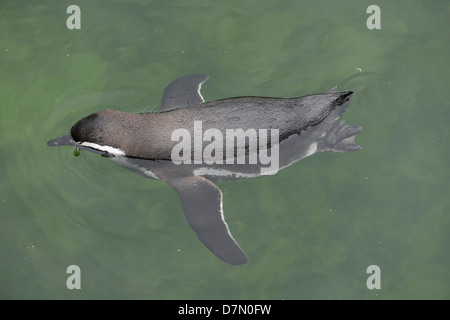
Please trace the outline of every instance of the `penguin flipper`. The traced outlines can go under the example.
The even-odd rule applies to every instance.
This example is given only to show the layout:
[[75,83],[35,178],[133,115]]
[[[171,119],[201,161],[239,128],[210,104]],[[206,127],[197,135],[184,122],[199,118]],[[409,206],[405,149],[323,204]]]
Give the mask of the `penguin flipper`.
[[158,110],[160,112],[165,111],[192,106],[198,105],[204,102],[204,100],[200,92],[201,86],[209,77],[206,75],[189,75],[178,79],[168,85],[163,94],[161,106]]
[[179,177],[170,179],[166,181],[177,191],[188,223],[195,232],[200,241],[213,253],[222,260],[233,265],[239,265],[247,262],[247,256],[234,239],[231,234],[227,224],[224,219],[222,208],[222,192],[215,184],[203,177],[197,176],[188,176],[186,177]]

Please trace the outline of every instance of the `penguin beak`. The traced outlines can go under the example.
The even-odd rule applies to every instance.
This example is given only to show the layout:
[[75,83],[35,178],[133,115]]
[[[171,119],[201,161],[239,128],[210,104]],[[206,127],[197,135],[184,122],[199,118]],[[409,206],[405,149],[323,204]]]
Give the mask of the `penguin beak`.
[[80,151],[80,147],[79,144],[74,141],[71,136],[72,135],[65,135],[67,136],[63,136],[56,138],[55,138],[47,142],[47,145],[50,146],[60,146],[71,145],[75,146],[74,154],[75,156],[79,156],[80,154],[79,149]]
[[47,144],[49,146],[57,146],[72,145],[77,146],[78,144],[74,141],[70,135],[65,135],[67,136],[62,136],[48,141]]
[[71,146],[75,146],[74,155],[77,156],[80,154],[80,150],[87,150],[94,153],[99,154],[103,156],[108,156],[108,152],[85,146],[82,145],[78,143],[73,139],[71,135],[65,135],[67,136],[63,136],[47,141],[47,145],[52,147],[57,146],[65,146],[69,145]]

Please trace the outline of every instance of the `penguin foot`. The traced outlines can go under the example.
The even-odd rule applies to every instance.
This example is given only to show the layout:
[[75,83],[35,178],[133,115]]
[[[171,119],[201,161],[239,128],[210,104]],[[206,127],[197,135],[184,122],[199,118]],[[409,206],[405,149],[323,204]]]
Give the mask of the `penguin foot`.
[[363,148],[355,143],[354,140],[357,134],[359,134],[363,129],[359,126],[348,126],[343,119],[342,121],[336,122],[324,133],[320,136],[317,142],[317,151],[320,152],[326,151],[341,152],[339,153],[346,152],[357,151]]

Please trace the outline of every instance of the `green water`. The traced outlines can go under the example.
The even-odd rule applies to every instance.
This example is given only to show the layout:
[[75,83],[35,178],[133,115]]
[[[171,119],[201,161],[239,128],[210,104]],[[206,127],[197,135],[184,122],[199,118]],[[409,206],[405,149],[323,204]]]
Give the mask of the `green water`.
[[[0,11],[0,298],[43,299],[113,298],[166,299],[450,299],[449,213],[450,209],[449,141],[450,5],[448,1],[277,1],[142,1],[15,1],[1,0]],[[77,120],[95,111],[107,108],[130,112],[152,111],[158,107],[165,85],[183,75],[201,73],[211,76],[201,89],[206,100],[246,95],[285,97],[323,92],[336,85],[356,92],[344,117],[349,125],[361,125],[365,130],[355,139],[365,149],[351,154],[322,153],[309,157],[273,176],[220,184],[224,197],[224,212],[232,233],[250,258],[248,264],[236,267],[223,263],[203,247],[187,224],[175,190],[162,182],[145,179],[87,151],[74,158],[73,148],[48,148],[47,140],[67,133]],[[372,3],[381,7],[381,30],[368,30],[366,8]],[[66,7],[76,3],[81,9],[81,30],[68,30]],[[81,270],[81,290],[67,290],[67,266],[78,265]],[[366,268],[377,264],[381,270],[381,289],[368,290]]]

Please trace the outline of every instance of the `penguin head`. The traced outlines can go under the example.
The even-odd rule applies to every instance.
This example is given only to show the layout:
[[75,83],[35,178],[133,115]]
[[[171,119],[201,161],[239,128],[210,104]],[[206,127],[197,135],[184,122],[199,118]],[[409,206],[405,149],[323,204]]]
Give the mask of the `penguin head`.
[[120,136],[119,128],[116,125],[116,121],[117,116],[115,111],[108,110],[104,110],[92,114],[78,121],[71,129],[71,137],[79,146],[83,146],[104,153],[116,155],[124,155],[124,153],[121,149],[119,136]]
[[94,143],[101,144],[105,142],[104,121],[103,117],[101,116],[101,112],[96,112],[78,121],[71,129],[71,135],[74,140],[79,143],[88,142]]

